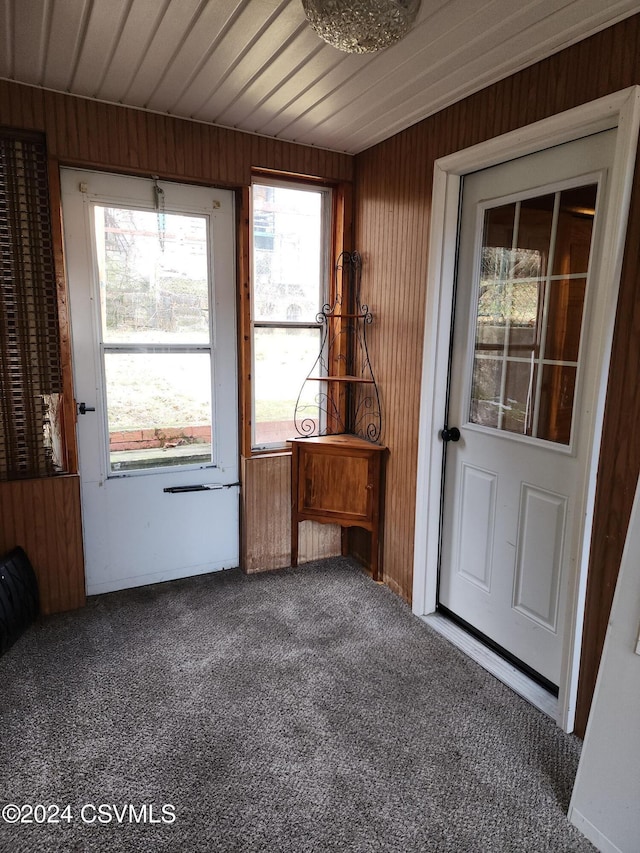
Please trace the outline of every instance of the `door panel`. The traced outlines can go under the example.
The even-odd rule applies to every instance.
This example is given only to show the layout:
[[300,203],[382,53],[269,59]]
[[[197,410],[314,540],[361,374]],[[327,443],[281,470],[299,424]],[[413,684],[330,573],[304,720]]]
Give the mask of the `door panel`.
[[522,486],[518,525],[518,545],[515,564],[514,595],[513,607],[552,631],[556,632],[559,601],[559,585],[566,524],[567,499],[523,482]]
[[589,455],[597,366],[588,356],[589,329],[596,321],[595,283],[588,275],[598,248],[599,219],[596,212],[604,206],[607,172],[613,156],[615,129],[470,175],[464,179],[461,213],[457,289],[447,423],[460,427],[461,440],[447,444],[439,602],[550,682],[559,685],[568,579],[576,564]]
[[88,594],[104,592],[238,565],[238,476],[233,193],[225,191],[66,169],[62,171],[63,210],[73,338],[75,396],[89,408],[77,418]]
[[497,488],[497,474],[464,463],[462,467],[460,505],[460,517],[458,533],[460,544],[459,570],[466,579],[488,592],[491,588],[492,547],[493,543],[491,534],[495,521],[495,504]]

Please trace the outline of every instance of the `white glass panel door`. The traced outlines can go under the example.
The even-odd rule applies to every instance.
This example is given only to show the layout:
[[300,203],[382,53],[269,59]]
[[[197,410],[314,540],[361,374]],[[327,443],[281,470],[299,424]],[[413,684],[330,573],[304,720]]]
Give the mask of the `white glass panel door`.
[[567,593],[581,542],[584,494],[590,456],[598,365],[590,349],[590,334],[601,327],[604,301],[590,272],[603,228],[599,211],[606,208],[607,178],[617,131],[609,131],[469,175],[464,179],[459,244],[458,280],[453,335],[448,426],[459,428],[459,440],[447,443],[444,490],[439,604],[553,685],[560,685]]
[[99,593],[238,565],[238,473],[233,196],[230,192],[106,174],[63,170],[62,177],[66,256],[70,288],[76,399],[86,407],[77,419],[88,593]]

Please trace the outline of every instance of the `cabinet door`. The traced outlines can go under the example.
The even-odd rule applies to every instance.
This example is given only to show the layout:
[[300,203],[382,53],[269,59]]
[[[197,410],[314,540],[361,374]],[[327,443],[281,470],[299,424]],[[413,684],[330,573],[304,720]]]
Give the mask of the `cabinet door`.
[[352,451],[348,454],[335,451],[311,447],[303,447],[300,451],[300,471],[298,485],[299,512],[304,514],[330,518],[339,516],[343,523],[347,521],[360,522],[370,522],[372,516],[373,496],[375,479],[374,460],[371,453],[358,453]]

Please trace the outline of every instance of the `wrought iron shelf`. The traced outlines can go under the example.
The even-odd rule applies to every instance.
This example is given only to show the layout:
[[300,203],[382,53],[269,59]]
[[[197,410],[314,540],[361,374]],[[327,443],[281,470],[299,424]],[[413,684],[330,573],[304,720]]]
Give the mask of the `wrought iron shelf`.
[[311,376],[307,377],[307,381],[315,381],[322,382],[322,381],[335,382],[368,384],[376,384],[372,378],[365,378],[349,375],[339,375],[341,376],[332,375],[328,376]]
[[364,320],[370,315],[367,313],[363,313],[353,314],[338,312],[328,312],[323,315],[328,318],[347,319],[359,319]]
[[[338,287],[333,303],[324,305],[316,320],[322,329],[322,341],[319,355],[304,381],[297,399],[294,415],[295,428],[299,436],[306,438],[343,434],[356,436],[373,443],[378,443],[382,429],[382,420],[379,394],[368,353],[367,329],[373,322],[373,314],[360,298],[362,260],[360,254],[356,251],[341,253],[336,264],[336,280]],[[328,383],[324,389],[316,383]]]

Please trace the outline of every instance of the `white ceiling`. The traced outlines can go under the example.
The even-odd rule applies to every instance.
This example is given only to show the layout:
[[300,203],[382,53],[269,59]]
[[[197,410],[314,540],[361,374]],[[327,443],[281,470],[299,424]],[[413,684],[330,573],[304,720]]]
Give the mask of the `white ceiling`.
[[0,77],[110,102],[114,102],[355,154],[486,85],[640,10],[639,0],[423,0],[416,26],[404,40],[379,54],[347,55],[323,43],[306,24],[300,0],[0,0]]

